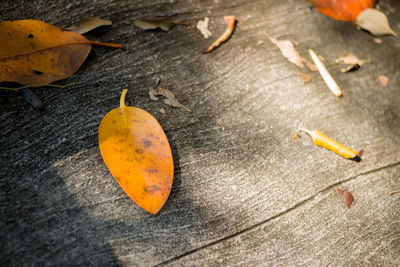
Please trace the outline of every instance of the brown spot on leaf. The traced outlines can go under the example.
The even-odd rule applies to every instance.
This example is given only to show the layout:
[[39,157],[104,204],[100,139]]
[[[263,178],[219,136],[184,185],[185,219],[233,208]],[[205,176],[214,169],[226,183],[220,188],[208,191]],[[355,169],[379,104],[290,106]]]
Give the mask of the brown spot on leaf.
[[37,75],[42,75],[42,72],[41,71],[33,70],[33,73]]
[[159,186],[155,185],[154,184],[152,190],[155,191],[161,191],[162,190]]
[[150,173],[155,173],[159,171],[156,169],[148,169],[147,171]]
[[147,139],[143,139],[143,143],[146,148],[148,148],[152,146],[152,145],[151,141]]
[[29,34],[28,37],[29,39],[33,39],[34,37],[34,35],[33,34]]
[[137,149],[134,151],[138,154],[142,154],[143,152],[143,150],[141,149]]

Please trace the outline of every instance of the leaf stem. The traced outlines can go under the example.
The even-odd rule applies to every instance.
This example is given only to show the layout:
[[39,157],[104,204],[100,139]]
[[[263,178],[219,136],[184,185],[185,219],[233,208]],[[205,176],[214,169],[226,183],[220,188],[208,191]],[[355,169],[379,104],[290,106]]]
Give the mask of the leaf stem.
[[297,131],[299,132],[303,132],[310,136],[313,140],[314,138],[314,137],[312,133],[310,132],[313,132],[307,129],[302,128]]
[[390,195],[397,193],[400,193],[400,190],[394,190],[396,191],[389,192],[389,196]]
[[14,91],[18,91],[22,89],[37,87],[50,87],[65,88],[71,85],[75,84],[75,82],[70,83],[65,85],[45,84],[39,84],[27,85],[20,87],[15,88],[7,87],[0,87],[0,89]]
[[120,99],[120,107],[122,108],[126,107],[125,102],[125,97],[127,93],[128,89],[123,89]]
[[35,53],[64,46],[75,45],[95,45],[108,47],[115,48],[120,48],[120,49],[124,48],[124,46],[120,44],[107,43],[92,41],[86,40],[88,41],[76,42],[66,43],[52,46],[50,47],[42,48],[35,50],[29,51],[24,53],[9,55],[0,58],[1,59],[11,58],[13,57],[22,56]]
[[100,46],[104,46],[107,47],[123,49],[125,48],[124,45],[120,44],[108,43],[103,42],[89,41],[88,44]]

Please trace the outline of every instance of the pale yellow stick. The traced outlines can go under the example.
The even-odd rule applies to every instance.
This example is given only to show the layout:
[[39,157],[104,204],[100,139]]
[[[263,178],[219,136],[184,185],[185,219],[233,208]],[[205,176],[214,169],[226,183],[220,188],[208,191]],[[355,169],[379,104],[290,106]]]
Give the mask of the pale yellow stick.
[[342,92],[336,82],[328,71],[325,66],[319,58],[312,49],[309,49],[309,52],[317,68],[323,79],[327,85],[334,95],[338,97],[342,96]]

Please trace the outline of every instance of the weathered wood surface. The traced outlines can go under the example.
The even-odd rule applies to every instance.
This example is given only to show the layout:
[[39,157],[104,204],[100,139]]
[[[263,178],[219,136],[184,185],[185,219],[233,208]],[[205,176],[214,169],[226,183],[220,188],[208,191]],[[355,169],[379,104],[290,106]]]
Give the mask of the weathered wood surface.
[[[7,1],[0,5],[1,19],[36,18],[64,27],[84,16],[97,16],[113,20],[113,27],[88,34],[90,39],[127,44],[126,51],[95,47],[80,70],[64,83],[77,82],[68,88],[42,88],[35,90],[45,104],[45,111],[34,111],[18,94],[0,91],[1,159],[0,197],[1,265],[158,265],[267,265],[271,264],[346,265],[400,265],[400,194],[388,196],[388,192],[400,187],[400,75],[400,40],[392,37],[382,37],[382,44],[376,44],[368,33],[358,31],[349,24],[328,19],[311,8],[306,1],[259,0],[207,1],[76,1],[69,3],[49,1]],[[130,88],[126,103],[143,108],[155,115],[165,130],[172,147],[176,171],[171,197],[156,217],[146,213],[127,197],[104,165],[98,147],[97,130],[102,117],[119,103],[122,88]],[[307,58],[307,48],[312,48],[326,59],[326,64],[344,91],[344,98],[337,99],[330,93],[317,73],[312,73],[313,82],[303,85],[297,74],[300,69],[287,61],[265,35],[265,31],[275,37],[299,42],[298,49]],[[316,129],[355,149],[365,148],[362,162],[349,161],[313,144],[308,137],[293,140],[293,132],[300,127]],[[175,26],[169,33],[158,31],[145,32],[133,26],[133,20],[138,17],[176,14],[191,24]],[[172,90],[180,101],[192,109],[192,113],[149,100],[148,91],[158,76],[163,86]],[[210,54],[200,54],[225,28],[222,16],[235,14],[239,21],[232,39]],[[354,73],[342,74],[333,59],[352,51],[361,58],[369,57],[373,61]],[[395,32],[400,32],[400,2],[384,0],[379,5],[388,13]],[[196,22],[208,15],[213,36],[205,40],[195,26]],[[355,202],[349,210],[335,191],[337,187],[354,192]],[[376,78],[380,73],[390,78],[388,87],[383,87]],[[167,114],[158,113],[160,108],[167,109]]]

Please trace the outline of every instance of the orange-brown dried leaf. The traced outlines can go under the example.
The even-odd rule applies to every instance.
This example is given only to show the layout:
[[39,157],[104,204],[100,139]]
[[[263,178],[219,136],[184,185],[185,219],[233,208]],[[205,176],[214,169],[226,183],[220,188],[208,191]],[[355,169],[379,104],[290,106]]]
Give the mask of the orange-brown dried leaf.
[[365,9],[374,7],[376,0],[307,0],[311,3],[323,14],[327,16],[336,20],[347,21],[355,21],[358,15]]
[[223,34],[213,43],[209,46],[207,50],[204,51],[204,53],[208,53],[215,49],[217,47],[222,43],[229,39],[235,27],[236,19],[236,17],[234,16],[224,16],[223,18],[227,26]]
[[121,106],[112,110],[103,118],[99,128],[99,144],[102,156],[107,166],[112,174],[130,198],[144,209],[155,215],[162,207],[168,198],[172,185],[174,168],[171,150],[166,136],[156,119],[149,113],[139,108],[125,106],[124,101],[126,88],[121,96]]
[[19,20],[15,21],[0,21],[0,82],[13,82],[25,85],[38,85],[49,84],[55,81],[67,78],[77,71],[86,58],[90,51],[92,44],[111,46],[117,48],[123,48],[119,45],[93,42],[88,40],[81,35],[74,32],[64,31],[58,27],[38,20]]
[[354,201],[354,199],[352,193],[348,191],[341,189],[338,188],[336,189],[339,194],[343,196],[346,204],[349,209],[351,205]]
[[69,77],[77,71],[87,56],[91,49],[91,44],[69,45],[65,44],[89,41],[86,38],[76,33],[62,30],[56,26],[35,20],[22,20],[18,21],[4,21],[0,22],[0,62],[0,81],[14,82],[25,85],[40,84],[46,84]]

